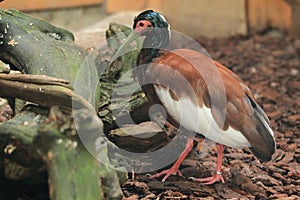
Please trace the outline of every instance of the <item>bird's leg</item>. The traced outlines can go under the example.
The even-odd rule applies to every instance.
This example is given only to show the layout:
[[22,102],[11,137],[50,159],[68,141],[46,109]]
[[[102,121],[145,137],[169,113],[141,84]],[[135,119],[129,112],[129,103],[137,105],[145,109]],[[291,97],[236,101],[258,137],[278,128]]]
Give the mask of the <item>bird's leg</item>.
[[179,172],[179,167],[190,151],[192,150],[193,146],[193,140],[192,138],[188,138],[184,151],[181,154],[177,160],[171,168],[163,171],[159,173],[155,174],[151,176],[150,177],[150,178],[154,178],[159,177],[163,175],[165,175],[163,179],[162,180],[163,183],[170,175],[174,175],[179,174],[181,177],[182,175],[180,171]]
[[221,181],[223,183],[225,182],[221,174],[222,168],[222,164],[224,148],[225,148],[224,145],[220,144],[217,144],[217,161],[216,172],[213,176],[205,178],[198,178],[190,177],[189,179],[191,180],[200,182],[206,185],[209,185],[214,183],[218,181]]

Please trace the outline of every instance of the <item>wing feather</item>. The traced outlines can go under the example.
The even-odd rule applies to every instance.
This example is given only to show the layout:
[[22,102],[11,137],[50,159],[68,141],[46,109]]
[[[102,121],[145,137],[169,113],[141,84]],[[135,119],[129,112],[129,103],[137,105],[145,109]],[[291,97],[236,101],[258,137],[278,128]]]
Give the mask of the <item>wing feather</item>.
[[[211,110],[213,118],[221,129],[225,131],[230,127],[241,132],[250,143],[253,151],[257,157],[263,160],[270,160],[275,148],[274,134],[269,125],[269,121],[266,115],[260,106],[255,101],[254,96],[248,88],[237,75],[221,64],[202,54],[192,50],[185,49],[181,49],[170,52],[162,52],[161,56],[155,59],[148,65],[145,80],[150,83],[160,84],[168,88],[172,93],[172,99],[175,101],[188,98],[193,104],[201,108],[205,106],[208,108],[216,108]],[[221,101],[223,95],[226,95],[226,101]],[[217,79],[221,76],[222,85]],[[212,105],[212,98],[216,99],[213,103],[216,105]],[[220,76],[213,70],[216,69]]]

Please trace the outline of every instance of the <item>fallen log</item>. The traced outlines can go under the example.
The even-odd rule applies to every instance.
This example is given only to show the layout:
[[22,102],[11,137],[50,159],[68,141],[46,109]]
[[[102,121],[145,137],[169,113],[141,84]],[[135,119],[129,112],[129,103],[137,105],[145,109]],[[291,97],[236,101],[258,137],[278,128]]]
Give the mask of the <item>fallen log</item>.
[[[95,80],[89,77],[95,73],[96,67],[89,65],[84,67],[90,67],[82,70],[81,65],[88,53],[73,42],[73,35],[69,32],[55,27],[45,22],[34,19],[15,10],[0,10],[0,31],[2,35],[0,43],[0,60],[9,65],[11,69],[17,69],[25,74],[0,74],[0,96],[18,98],[35,103],[37,106],[29,105],[16,114],[11,120],[0,123],[0,143],[1,171],[0,175],[6,179],[12,179],[18,181],[29,179],[40,172],[46,171],[48,175],[48,181],[43,179],[38,181],[37,185],[44,185],[43,181],[49,182],[49,198],[54,199],[89,199],[121,199],[122,195],[116,171],[110,167],[107,152],[107,142],[99,148],[97,153],[107,160],[106,164],[101,163],[88,151],[94,146],[95,139],[107,140],[102,133],[103,126],[101,120],[97,117],[95,107],[98,103],[94,100],[100,95],[96,92],[99,84],[94,84]],[[86,80],[85,85],[92,95],[86,96],[74,92],[71,88],[81,83]],[[77,135],[78,128],[83,130],[89,144],[85,143],[90,149],[87,149]],[[83,73],[85,79],[76,82],[77,73]],[[81,118],[74,125],[74,118]]]

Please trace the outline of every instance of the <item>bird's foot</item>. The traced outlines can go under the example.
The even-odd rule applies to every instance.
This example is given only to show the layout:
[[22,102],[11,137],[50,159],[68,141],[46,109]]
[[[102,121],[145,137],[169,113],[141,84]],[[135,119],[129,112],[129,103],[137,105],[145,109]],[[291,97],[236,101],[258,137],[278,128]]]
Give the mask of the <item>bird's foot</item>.
[[200,182],[205,185],[210,185],[215,183],[216,182],[221,181],[222,183],[226,183],[225,182],[220,172],[217,172],[217,173],[210,177],[204,178],[198,178],[190,177],[189,180],[196,181],[196,182]]
[[179,170],[178,168],[171,167],[171,168],[158,173],[150,176],[149,178],[151,179],[159,177],[163,175],[165,175],[163,179],[162,178],[162,182],[165,182],[168,177],[172,175],[177,175],[177,174],[181,176],[182,178],[183,176]]

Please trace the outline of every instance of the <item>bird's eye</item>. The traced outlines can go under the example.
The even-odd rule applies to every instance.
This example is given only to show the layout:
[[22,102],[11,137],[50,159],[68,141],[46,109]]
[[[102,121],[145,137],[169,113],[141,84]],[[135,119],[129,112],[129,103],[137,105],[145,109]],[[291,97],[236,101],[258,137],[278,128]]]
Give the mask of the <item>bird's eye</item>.
[[142,21],[138,23],[138,26],[141,27],[149,27],[147,28],[152,27],[152,24],[150,22],[146,21]]
[[143,27],[144,25],[143,21],[142,23],[141,21],[139,24],[140,27]]
[[136,25],[135,24],[134,29],[138,30],[138,28],[140,32],[142,31],[146,31],[147,28],[153,27],[150,21],[146,20],[142,20],[138,21]]

